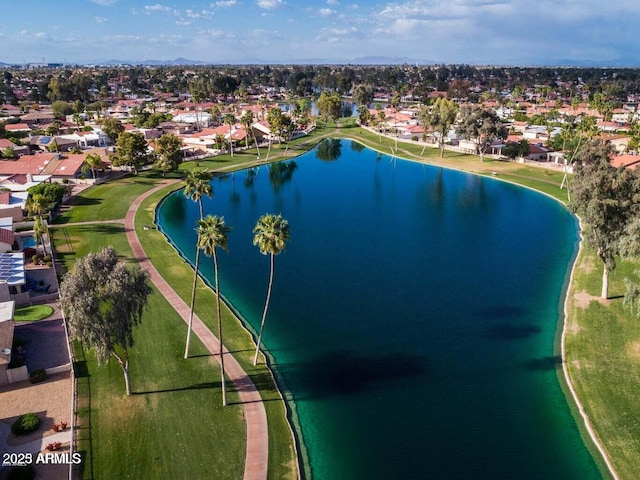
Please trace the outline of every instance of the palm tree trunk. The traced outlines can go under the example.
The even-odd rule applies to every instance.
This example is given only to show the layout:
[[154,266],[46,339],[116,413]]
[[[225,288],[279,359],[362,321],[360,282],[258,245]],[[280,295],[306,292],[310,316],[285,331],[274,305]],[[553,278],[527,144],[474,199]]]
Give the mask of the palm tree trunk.
[[271,294],[274,272],[274,261],[275,257],[273,253],[270,256],[270,274],[268,287],[264,310],[263,312],[259,334],[254,358],[253,363],[254,367],[256,365],[261,343],[267,311],[268,309]]
[[[196,245],[196,256],[194,270],[194,277],[192,289],[192,293],[190,307],[190,311],[188,325],[188,330],[186,342],[184,358],[187,359],[189,355],[189,350],[193,319],[195,304],[196,291],[198,275],[200,250]],[[200,197],[199,202],[199,208],[200,218],[202,221],[203,215],[203,203]]]
[[225,375],[224,360],[223,347],[222,326],[220,302],[220,297],[219,299],[220,292],[219,287],[218,266],[216,249],[214,249],[213,254],[215,284],[216,296],[216,310],[218,325],[219,352],[219,356],[221,368],[221,378],[222,400],[223,406],[226,406],[226,394]]
[[190,340],[192,329],[193,320],[195,304],[196,293],[198,274],[199,263],[200,249],[197,247],[196,256],[194,270],[194,277],[193,281],[190,308],[189,318],[188,325],[188,330],[186,342],[184,358],[187,359],[189,356],[189,352]]

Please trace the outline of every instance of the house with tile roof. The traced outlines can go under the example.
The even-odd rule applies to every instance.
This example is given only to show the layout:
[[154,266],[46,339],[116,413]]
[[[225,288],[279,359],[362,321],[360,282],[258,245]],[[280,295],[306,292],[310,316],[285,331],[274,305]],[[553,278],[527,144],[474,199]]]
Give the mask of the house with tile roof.
[[623,155],[612,156],[610,161],[611,165],[617,168],[621,167],[634,169],[640,167],[640,155],[623,154]]

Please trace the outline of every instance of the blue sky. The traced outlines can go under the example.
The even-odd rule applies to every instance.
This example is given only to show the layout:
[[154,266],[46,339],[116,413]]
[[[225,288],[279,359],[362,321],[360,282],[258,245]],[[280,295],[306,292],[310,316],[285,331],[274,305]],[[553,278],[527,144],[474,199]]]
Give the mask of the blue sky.
[[384,2],[365,0],[215,0],[211,1],[69,0],[0,0],[0,62],[17,63],[46,61],[80,63],[114,59],[136,61],[153,59],[166,60],[179,57],[216,63],[279,62],[296,62],[314,59],[343,62],[370,56],[419,59],[442,63],[513,65],[550,64],[562,59],[593,62],[635,57],[640,43],[637,27],[640,22],[640,3],[636,0],[611,0],[605,3],[595,0],[421,0]]

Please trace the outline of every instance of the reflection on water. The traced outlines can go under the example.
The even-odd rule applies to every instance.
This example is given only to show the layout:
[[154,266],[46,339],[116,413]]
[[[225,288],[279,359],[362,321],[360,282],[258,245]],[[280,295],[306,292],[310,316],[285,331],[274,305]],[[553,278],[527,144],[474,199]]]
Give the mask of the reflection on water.
[[320,142],[317,147],[316,152],[316,158],[323,161],[336,161],[341,155],[342,142],[337,139],[325,139]]

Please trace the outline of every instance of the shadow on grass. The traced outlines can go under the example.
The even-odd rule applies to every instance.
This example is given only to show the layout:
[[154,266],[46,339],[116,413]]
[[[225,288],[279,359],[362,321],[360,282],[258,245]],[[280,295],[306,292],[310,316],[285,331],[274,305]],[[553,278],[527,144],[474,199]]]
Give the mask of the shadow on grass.
[[220,382],[204,382],[202,383],[194,384],[187,386],[181,387],[160,389],[156,390],[138,391],[132,391],[132,395],[142,395],[158,393],[165,393],[185,391],[195,390],[208,389],[220,388]]

